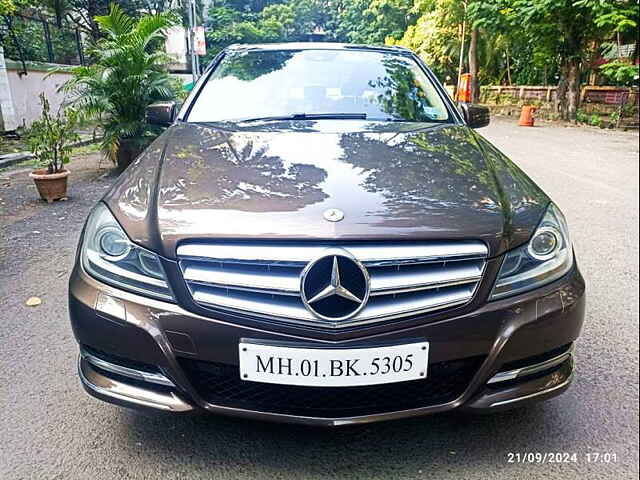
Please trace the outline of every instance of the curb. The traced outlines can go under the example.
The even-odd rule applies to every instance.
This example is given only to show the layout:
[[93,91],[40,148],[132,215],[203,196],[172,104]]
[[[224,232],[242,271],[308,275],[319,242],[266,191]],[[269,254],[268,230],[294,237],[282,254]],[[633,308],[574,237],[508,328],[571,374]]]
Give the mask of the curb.
[[32,154],[28,152],[19,152],[17,153],[8,154],[0,156],[0,168],[4,168],[12,166],[17,164],[23,161],[33,158]]
[[[26,160],[33,158],[33,156],[30,152],[22,151],[24,152],[19,152],[2,155],[0,155],[0,169],[10,167],[15,165]],[[95,143],[97,143],[100,139],[89,139],[85,140],[82,140],[71,145],[72,148],[75,148]]]

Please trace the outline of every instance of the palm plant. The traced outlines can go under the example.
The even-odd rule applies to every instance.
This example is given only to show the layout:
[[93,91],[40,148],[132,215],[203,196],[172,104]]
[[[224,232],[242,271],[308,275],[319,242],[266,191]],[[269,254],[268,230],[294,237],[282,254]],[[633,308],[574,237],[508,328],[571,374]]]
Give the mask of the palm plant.
[[70,95],[72,105],[87,118],[100,118],[103,122],[104,136],[101,147],[105,155],[121,166],[143,149],[158,131],[145,122],[145,108],[155,101],[172,99],[176,95],[166,68],[168,58],[161,48],[166,30],[177,23],[176,15],[168,12],[145,16],[136,21],[125,14],[117,4],[112,4],[108,15],[95,17],[96,22],[105,36],[96,43],[91,53],[96,62],[91,65],[72,68],[73,77],[61,88]]

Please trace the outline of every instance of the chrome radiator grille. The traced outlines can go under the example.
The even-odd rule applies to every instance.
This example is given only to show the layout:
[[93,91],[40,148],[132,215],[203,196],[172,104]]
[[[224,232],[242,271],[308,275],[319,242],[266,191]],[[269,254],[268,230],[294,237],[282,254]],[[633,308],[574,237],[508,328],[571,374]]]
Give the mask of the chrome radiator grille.
[[[179,262],[184,278],[195,302],[202,306],[284,321],[336,328],[375,322],[459,306],[471,300],[481,280],[488,251],[484,243],[474,241],[407,243],[358,243],[336,242],[286,244],[225,242],[184,243],[177,248]],[[318,318],[306,308],[301,297],[301,274],[309,262],[337,249],[357,260],[365,267],[370,277],[369,296],[366,306],[353,317],[342,321],[330,321]]]

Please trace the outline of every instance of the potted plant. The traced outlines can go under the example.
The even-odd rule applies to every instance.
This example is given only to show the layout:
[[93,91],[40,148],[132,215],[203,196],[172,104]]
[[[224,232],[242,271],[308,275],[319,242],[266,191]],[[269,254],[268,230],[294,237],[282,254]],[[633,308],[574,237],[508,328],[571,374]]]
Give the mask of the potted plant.
[[73,143],[79,139],[75,131],[78,121],[77,113],[73,110],[62,112],[60,108],[55,115],[51,114],[49,102],[42,92],[39,97],[43,108],[41,118],[33,123],[26,136],[27,144],[35,159],[37,169],[29,174],[33,180],[42,199],[50,203],[56,200],[66,197],[67,187],[67,178],[70,172],[63,166],[69,162]]
[[112,3],[108,15],[94,17],[103,35],[91,51],[94,61],[91,65],[74,67],[71,71],[73,77],[61,87],[74,107],[87,119],[95,118],[101,121],[104,133],[101,148],[104,154],[122,169],[126,168],[138,154],[146,148],[162,129],[146,122],[145,115],[146,108],[151,104],[159,101],[172,100],[176,97],[176,87],[167,69],[169,58],[163,51],[166,31],[180,21],[173,11],[144,16],[137,20],[128,16],[116,3]]

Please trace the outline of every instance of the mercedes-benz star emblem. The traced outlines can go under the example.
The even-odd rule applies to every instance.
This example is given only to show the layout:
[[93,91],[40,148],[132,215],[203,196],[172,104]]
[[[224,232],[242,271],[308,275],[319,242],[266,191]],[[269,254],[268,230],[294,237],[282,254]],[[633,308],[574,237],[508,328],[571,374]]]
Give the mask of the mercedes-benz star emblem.
[[332,208],[324,211],[323,215],[325,219],[326,220],[330,222],[337,222],[341,221],[344,217],[344,212],[341,210],[336,208]]
[[363,265],[346,252],[341,252],[324,256],[308,264],[301,275],[301,294],[304,305],[312,314],[319,318],[332,321],[345,320],[354,316],[366,305],[369,295],[369,275]]

